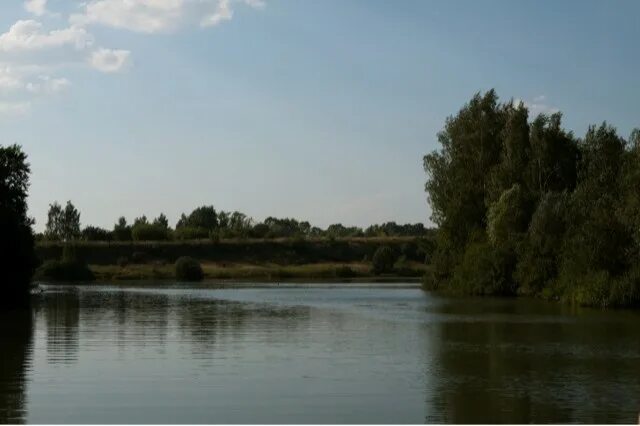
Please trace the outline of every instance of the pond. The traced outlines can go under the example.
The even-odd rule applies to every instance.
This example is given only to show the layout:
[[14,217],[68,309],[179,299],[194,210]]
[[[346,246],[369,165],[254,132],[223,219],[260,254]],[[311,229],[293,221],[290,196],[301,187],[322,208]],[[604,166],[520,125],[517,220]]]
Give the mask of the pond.
[[2,359],[0,366],[0,423],[391,423],[474,422],[507,423],[637,422],[640,405],[640,316],[637,312],[584,310],[539,301],[478,298],[449,298],[426,293],[411,284],[279,285],[242,285],[227,287],[113,284],[84,286],[48,286],[44,294],[37,296],[31,312],[1,313]]

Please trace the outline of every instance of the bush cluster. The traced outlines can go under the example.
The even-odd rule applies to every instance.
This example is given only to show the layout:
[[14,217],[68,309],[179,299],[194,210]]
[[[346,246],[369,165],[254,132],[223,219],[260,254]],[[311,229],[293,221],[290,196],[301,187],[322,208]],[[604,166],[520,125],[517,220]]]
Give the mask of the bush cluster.
[[191,257],[183,256],[178,259],[175,264],[175,270],[176,278],[181,281],[200,281],[204,278],[204,274],[201,266],[199,262]]

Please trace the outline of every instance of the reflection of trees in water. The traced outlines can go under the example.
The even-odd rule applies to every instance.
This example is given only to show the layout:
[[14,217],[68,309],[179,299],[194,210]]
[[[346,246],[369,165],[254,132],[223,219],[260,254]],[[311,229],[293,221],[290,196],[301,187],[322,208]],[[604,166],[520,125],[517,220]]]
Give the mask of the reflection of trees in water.
[[[122,350],[133,347],[152,347],[162,353],[167,350],[167,342],[174,344],[176,339],[195,355],[206,358],[211,354],[216,344],[223,344],[241,340],[251,333],[258,335],[268,343],[272,340],[281,339],[289,333],[309,320],[309,308],[278,307],[264,304],[235,302],[208,298],[194,297],[187,292],[182,294],[123,289],[115,291],[69,290],[47,294],[41,301],[39,315],[47,326],[47,353],[49,362],[56,364],[67,363],[77,360],[80,343],[85,348],[92,345],[103,346],[108,345]],[[79,322],[83,323],[80,337]]]
[[169,299],[167,295],[148,292],[141,292],[123,290],[103,292],[95,291],[81,293],[83,336],[88,339],[101,338],[109,340],[118,348],[122,349],[128,346],[144,347],[150,345],[163,348],[167,335],[169,307]]
[[53,292],[45,296],[43,303],[45,307],[41,313],[43,315],[46,326],[46,342],[47,358],[50,363],[57,364],[70,364],[76,361],[78,354],[79,324],[80,306],[78,293],[74,291],[72,292]]
[[0,312],[0,339],[1,345],[0,374],[0,423],[24,423],[26,415],[25,398],[26,388],[26,372],[30,365],[32,354],[32,346],[33,324],[31,310],[9,312]]
[[299,327],[303,323],[302,319],[309,319],[308,309],[304,308],[278,307],[270,305],[237,302],[215,299],[199,299],[184,297],[176,300],[174,307],[178,328],[181,334],[181,339],[189,341],[192,346],[192,352],[197,355],[211,354],[217,344],[224,344],[243,339],[248,334],[261,336],[267,342],[277,334],[288,333]]
[[[429,353],[435,355],[434,364],[438,383],[429,396],[427,422],[462,423],[555,423],[584,422],[591,423],[636,422],[640,387],[640,331],[632,321],[614,313],[591,313],[581,317],[555,316],[553,321],[546,315],[516,316],[507,315],[512,313],[529,314],[527,305],[523,304],[524,313],[511,301],[502,309],[499,304],[476,318],[462,317],[439,323],[428,340]],[[612,317],[621,320],[612,323]]]

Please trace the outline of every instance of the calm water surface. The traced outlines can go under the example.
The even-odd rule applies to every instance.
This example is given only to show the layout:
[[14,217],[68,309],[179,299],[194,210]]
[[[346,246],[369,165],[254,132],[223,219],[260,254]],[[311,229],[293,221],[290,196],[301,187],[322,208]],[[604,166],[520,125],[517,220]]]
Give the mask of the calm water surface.
[[0,366],[0,422],[57,423],[315,423],[536,422],[637,422],[640,405],[640,315],[634,312],[580,310],[529,300],[451,299],[427,294],[409,286],[335,286],[211,288],[129,287],[104,286],[54,287],[39,297],[32,312],[0,314],[1,357]]

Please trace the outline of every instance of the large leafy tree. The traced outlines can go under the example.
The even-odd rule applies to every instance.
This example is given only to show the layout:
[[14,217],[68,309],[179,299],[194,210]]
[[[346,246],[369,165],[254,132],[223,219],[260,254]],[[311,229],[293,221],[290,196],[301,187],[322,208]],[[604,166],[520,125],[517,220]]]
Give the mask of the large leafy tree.
[[0,296],[0,302],[5,306],[28,302],[30,281],[36,264],[32,227],[33,221],[27,214],[27,193],[29,186],[30,167],[26,155],[19,146],[14,145],[6,147],[0,147],[0,236],[0,262],[2,262],[2,292]]
[[202,206],[193,210],[188,216],[183,214],[177,224],[175,228],[187,227],[204,229],[208,231],[214,231],[218,226],[218,216],[214,206]]
[[432,220],[439,225],[431,272],[425,282],[431,288],[478,294],[508,294],[521,293],[568,299],[578,303],[603,306],[640,304],[640,267],[636,266],[640,248],[640,131],[634,131],[628,142],[619,136],[614,128],[606,124],[591,127],[580,141],[561,127],[561,113],[539,115],[530,121],[526,107],[520,103],[499,104],[494,91],[483,94],[478,94],[453,117],[449,118],[438,138],[443,148],[426,156],[424,162],[428,177],[426,187],[433,212]]
[[70,201],[67,201],[66,206],[63,208],[56,202],[50,205],[45,233],[48,239],[55,241],[70,241],[78,239],[81,235],[80,220],[80,213]]

